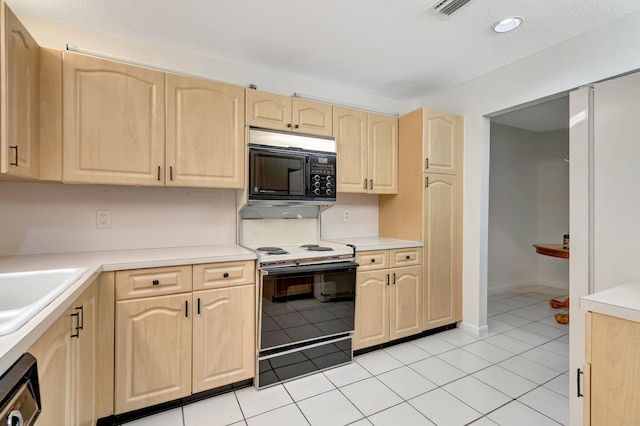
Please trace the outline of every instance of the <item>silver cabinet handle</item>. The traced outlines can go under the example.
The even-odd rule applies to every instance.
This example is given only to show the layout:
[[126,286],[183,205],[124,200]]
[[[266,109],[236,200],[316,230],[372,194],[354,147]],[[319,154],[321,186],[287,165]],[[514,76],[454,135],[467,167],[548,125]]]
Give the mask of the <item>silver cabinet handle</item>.
[[426,158],[425,161],[425,169],[429,169],[429,158]]
[[363,184],[363,188],[366,189],[367,189],[367,180],[365,177]]
[[370,189],[373,189],[374,187],[373,181],[371,178],[370,183]]
[[425,188],[428,188],[429,186],[429,177],[427,177],[429,176],[425,177]]
[[6,424],[9,426],[23,426],[24,422],[22,414],[18,409],[14,409],[16,410],[11,411],[7,417],[6,420]]
[[160,181],[161,181],[161,168],[162,167],[158,166],[157,171],[157,180]]

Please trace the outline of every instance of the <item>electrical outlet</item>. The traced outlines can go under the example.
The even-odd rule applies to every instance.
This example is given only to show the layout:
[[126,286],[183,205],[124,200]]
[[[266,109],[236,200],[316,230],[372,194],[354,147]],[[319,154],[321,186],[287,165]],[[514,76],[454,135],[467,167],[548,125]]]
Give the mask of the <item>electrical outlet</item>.
[[111,222],[110,211],[108,210],[99,210],[97,211],[96,212],[96,227],[100,229],[103,228],[111,228]]
[[343,214],[343,218],[344,222],[349,222],[350,220],[350,211],[348,210],[344,210]]

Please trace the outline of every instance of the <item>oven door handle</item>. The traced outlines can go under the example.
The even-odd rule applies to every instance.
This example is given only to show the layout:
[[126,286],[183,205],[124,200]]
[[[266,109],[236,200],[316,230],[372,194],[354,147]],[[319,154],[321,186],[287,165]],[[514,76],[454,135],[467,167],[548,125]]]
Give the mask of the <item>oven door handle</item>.
[[309,265],[285,267],[264,268],[261,270],[264,275],[281,275],[294,273],[315,272],[320,272],[341,270],[353,268],[357,268],[359,264],[355,262],[339,262],[335,263],[330,263]]

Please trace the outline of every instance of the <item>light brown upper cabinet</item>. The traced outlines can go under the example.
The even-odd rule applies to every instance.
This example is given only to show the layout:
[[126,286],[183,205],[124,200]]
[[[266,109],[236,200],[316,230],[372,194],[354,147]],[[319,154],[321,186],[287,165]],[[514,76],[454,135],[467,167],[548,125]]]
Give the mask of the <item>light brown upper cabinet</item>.
[[244,188],[245,160],[246,160],[244,118],[244,88],[222,83],[172,74],[166,74],[166,110],[167,114],[166,129],[166,157],[165,180],[167,186],[209,187],[226,188]]
[[63,117],[63,181],[67,183],[85,183],[164,186],[164,173],[165,120],[164,106],[165,74],[157,71],[79,54],[63,52],[63,90],[64,94]]
[[455,175],[461,172],[462,154],[462,145],[461,140],[463,133],[463,121],[462,117],[434,110],[424,110],[424,128],[423,161],[424,172],[429,173],[448,174]]
[[36,179],[40,177],[39,152],[39,85],[40,47],[10,9],[0,0],[0,23],[2,35],[2,42],[0,48],[1,63],[0,76],[0,173],[19,177]]
[[247,125],[252,126],[331,137],[333,132],[332,116],[332,105],[316,102],[295,97],[289,97],[250,89],[246,91],[246,117]]
[[244,88],[206,80],[170,74],[117,62],[73,53],[65,52],[63,62],[64,119],[64,147],[63,182],[68,183],[117,184],[128,185],[240,188],[244,186],[245,151],[244,146]]
[[396,193],[398,189],[398,118],[337,106],[334,109],[334,134],[337,144],[337,159],[338,174],[337,192],[388,194]]

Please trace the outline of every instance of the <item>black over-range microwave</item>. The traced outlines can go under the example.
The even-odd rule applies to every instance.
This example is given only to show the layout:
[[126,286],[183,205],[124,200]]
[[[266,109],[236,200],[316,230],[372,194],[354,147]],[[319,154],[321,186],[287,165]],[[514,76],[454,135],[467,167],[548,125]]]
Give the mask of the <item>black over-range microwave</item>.
[[248,198],[249,202],[272,201],[321,204],[333,204],[336,200],[336,146],[335,139],[249,128],[249,171]]

